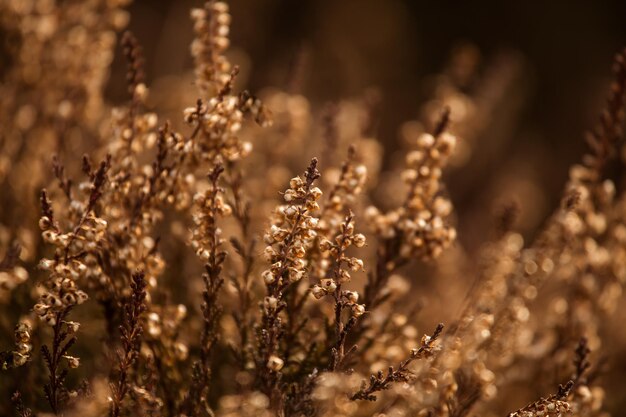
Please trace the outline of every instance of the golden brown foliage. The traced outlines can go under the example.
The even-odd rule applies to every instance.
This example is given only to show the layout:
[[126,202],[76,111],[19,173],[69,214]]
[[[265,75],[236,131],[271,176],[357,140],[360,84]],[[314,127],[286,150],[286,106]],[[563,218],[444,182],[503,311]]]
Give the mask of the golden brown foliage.
[[[456,51],[432,98],[423,105],[421,118],[401,128],[407,146],[403,162],[393,155],[383,164],[383,148],[375,136],[376,93],[319,107],[296,92],[295,80],[287,92],[275,87],[256,96],[236,86],[240,68],[228,59],[230,16],[227,4],[216,0],[192,11],[195,94],[170,122],[150,102],[141,47],[131,32],[118,36],[128,20],[124,1],[8,1],[0,3],[1,30],[13,39],[0,86],[0,326],[0,414],[88,416],[440,416],[607,416],[604,399],[623,394],[624,387],[602,365],[605,356],[622,347],[612,332],[626,277],[626,194],[623,189],[623,111],[626,86],[626,50],[615,56],[614,81],[597,127],[588,134],[589,151],[570,170],[560,204],[532,240],[515,229],[520,207],[509,202],[497,211],[495,236],[474,252],[457,243],[457,212],[444,182],[447,167],[458,170],[481,145],[480,138],[519,67],[517,59],[499,60],[478,84],[482,92],[467,95],[462,88],[477,56],[474,48]],[[110,109],[102,94],[117,42],[127,63],[128,101]],[[556,394],[540,397],[563,380]]]

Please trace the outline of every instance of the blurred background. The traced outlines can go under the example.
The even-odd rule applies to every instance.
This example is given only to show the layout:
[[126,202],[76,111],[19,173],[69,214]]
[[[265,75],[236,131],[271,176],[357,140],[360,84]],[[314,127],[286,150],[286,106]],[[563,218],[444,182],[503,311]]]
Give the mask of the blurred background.
[[[503,120],[499,129],[497,120],[489,120],[490,128],[478,133],[471,159],[449,179],[451,197],[466,215],[460,220],[461,239],[470,247],[486,238],[485,216],[471,216],[472,211],[483,212],[505,199],[515,199],[522,210],[519,227],[527,234],[532,233],[557,203],[570,164],[578,159],[584,149],[583,132],[593,124],[610,79],[610,65],[614,53],[626,44],[626,1],[479,2],[386,0],[231,0],[232,32],[231,60],[243,67],[241,83],[255,93],[267,86],[287,88],[295,61],[300,67],[298,89],[320,108],[341,98],[362,95],[374,87],[380,100],[376,107],[376,136],[385,146],[387,164],[393,164],[393,151],[399,147],[402,122],[419,118],[420,106],[432,96],[434,79],[454,62],[454,55],[461,47],[474,72],[487,71],[500,56],[515,57],[516,72],[503,92],[502,103],[516,103],[514,109],[506,108],[506,114],[498,114],[499,103],[495,103],[493,118]],[[130,27],[145,48],[148,83],[157,83],[193,69],[188,47],[193,35],[188,9],[203,3],[189,0],[136,0],[132,5]],[[118,50],[107,94],[116,104],[125,100],[124,63]],[[459,86],[470,94],[477,86],[467,82]],[[488,156],[481,156],[481,142],[485,143]],[[517,181],[519,186],[511,188],[511,180]]]

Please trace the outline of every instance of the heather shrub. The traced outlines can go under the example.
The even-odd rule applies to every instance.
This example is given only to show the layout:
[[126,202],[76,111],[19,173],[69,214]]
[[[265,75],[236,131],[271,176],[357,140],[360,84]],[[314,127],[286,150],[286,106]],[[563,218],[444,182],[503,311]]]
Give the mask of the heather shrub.
[[[621,321],[622,288],[626,279],[626,196],[623,191],[623,113],[626,84],[626,50],[615,55],[612,82],[596,125],[585,136],[588,149],[570,169],[559,203],[534,236],[524,236],[517,227],[521,204],[505,200],[491,213],[491,238],[471,250],[458,241],[458,221],[465,215],[446,186],[447,174],[473,169],[467,155],[491,145],[480,140],[491,127],[493,110],[511,99],[506,93],[523,69],[517,54],[500,58],[484,73],[477,92],[466,92],[452,75],[474,51],[458,51],[416,120],[403,124],[400,151],[387,156],[375,129],[379,95],[371,91],[324,105],[310,101],[297,90],[300,66],[295,64],[289,85],[253,92],[239,86],[241,67],[228,56],[231,17],[227,3],[212,1],[191,11],[194,92],[187,94],[185,76],[155,90],[146,81],[146,64],[140,42],[127,30],[126,1],[87,1],[6,1],[0,4],[0,25],[6,38],[0,92],[0,414],[22,416],[457,416],[606,416],[623,395],[621,339],[615,332]],[[116,48],[126,62],[126,102],[114,106],[103,95]],[[172,96],[168,105],[151,102],[151,95]],[[171,111],[179,100],[187,104]]]

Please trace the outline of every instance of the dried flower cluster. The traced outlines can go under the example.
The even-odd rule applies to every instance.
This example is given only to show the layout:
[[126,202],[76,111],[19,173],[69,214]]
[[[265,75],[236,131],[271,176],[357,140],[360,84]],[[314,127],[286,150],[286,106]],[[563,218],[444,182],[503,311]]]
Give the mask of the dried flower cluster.
[[406,155],[406,169],[402,174],[402,178],[409,188],[404,205],[382,216],[374,206],[367,213],[377,233],[387,239],[399,239],[396,250],[399,258],[417,257],[422,258],[435,258],[456,239],[456,230],[446,223],[452,211],[452,203],[442,195],[441,179],[443,170],[448,159],[454,150],[457,139],[446,131],[450,111],[446,109],[432,134],[423,133],[416,139],[417,149]]
[[3,353],[2,358],[2,369],[5,370],[12,367],[19,367],[27,363],[30,357],[32,349],[31,336],[30,334],[32,330],[31,326],[25,322],[19,322],[15,328],[15,350],[10,352]]
[[[473,250],[456,241],[463,211],[443,181],[446,168],[464,170],[471,165],[493,115],[522,71],[518,58],[502,56],[480,76],[474,48],[460,48],[436,83],[433,96],[420,108],[421,118],[401,126],[407,151],[385,158],[376,134],[377,92],[318,106],[300,94],[304,53],[294,65],[286,88],[275,87],[255,95],[237,88],[240,69],[227,58],[231,17],[227,4],[216,0],[192,11],[195,89],[191,96],[180,93],[184,104],[172,115],[150,100],[152,94],[168,96],[190,83],[187,77],[149,87],[141,44],[129,31],[117,36],[127,23],[126,1],[6,1],[0,4],[0,35],[11,37],[0,53],[10,58],[0,69],[0,204],[0,415],[205,417],[212,416],[417,416],[604,417],[622,404],[624,357],[615,354],[626,342],[617,332],[624,316],[620,308],[626,275],[626,194],[622,188],[626,149],[623,139],[626,50],[615,57],[615,79],[597,127],[588,134],[589,151],[571,169],[560,204],[534,237],[515,228],[522,208],[510,202],[497,209],[494,237]],[[116,47],[126,61],[127,101],[111,108],[102,94]],[[612,370],[602,365],[607,358],[617,364]],[[545,395],[562,381],[556,394]]]

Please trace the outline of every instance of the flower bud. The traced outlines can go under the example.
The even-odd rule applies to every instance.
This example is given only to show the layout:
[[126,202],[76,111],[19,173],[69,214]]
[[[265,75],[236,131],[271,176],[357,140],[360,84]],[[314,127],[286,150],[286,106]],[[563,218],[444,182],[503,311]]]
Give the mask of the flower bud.
[[352,312],[353,316],[358,318],[358,317],[362,316],[365,312],[365,306],[361,304],[356,304],[352,306]]
[[359,295],[356,291],[345,291],[344,294],[345,298],[347,299],[349,303],[354,304],[358,303]]
[[297,196],[296,192],[294,190],[290,189],[289,189],[287,190],[286,190],[283,196],[283,197],[286,202],[290,202],[294,200]]
[[276,277],[274,275],[271,270],[265,270],[262,274],[263,279],[266,285],[270,285],[274,283],[276,281]]
[[317,299],[320,299],[326,295],[326,291],[320,286],[318,285],[314,285],[312,288],[311,292],[313,296]]
[[294,268],[289,268],[289,278],[290,282],[294,283],[302,279],[304,272],[301,270]]
[[318,200],[322,195],[323,194],[321,190],[317,187],[313,187],[312,189],[311,187],[310,193],[314,200]]
[[265,297],[264,304],[266,309],[271,310],[275,310],[278,306],[278,300],[277,298],[272,296],[267,296],[269,297]]
[[283,367],[284,365],[284,361],[280,358],[274,355],[271,355],[267,363],[267,367],[271,370],[275,372],[276,372],[280,371]]
[[72,321],[69,321],[65,323],[67,326],[70,332],[75,333],[79,330],[80,326],[80,323]]
[[294,189],[294,190],[303,186],[304,184],[303,180],[299,177],[295,177],[290,180],[290,188]]
[[79,367],[80,365],[80,360],[79,358],[67,355],[66,355],[62,357],[64,358],[68,361],[68,365],[71,369],[75,369]]
[[364,235],[359,233],[360,234],[356,234],[352,237],[354,245],[358,248],[360,248],[364,246],[366,242],[366,239]]
[[321,287],[328,293],[332,293],[336,290],[337,286],[337,285],[333,279],[322,279],[321,282]]
[[433,146],[435,142],[435,139],[432,134],[424,133],[417,138],[417,145],[421,148],[428,148]]

